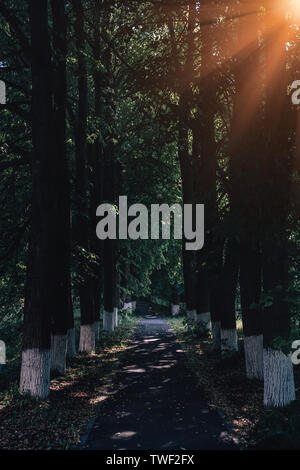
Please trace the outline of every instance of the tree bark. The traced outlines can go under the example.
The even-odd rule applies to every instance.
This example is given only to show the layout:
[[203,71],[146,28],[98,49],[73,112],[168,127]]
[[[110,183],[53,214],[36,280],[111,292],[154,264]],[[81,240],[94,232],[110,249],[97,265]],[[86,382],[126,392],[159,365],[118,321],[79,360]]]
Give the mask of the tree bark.
[[[291,107],[290,98],[287,94],[289,79],[286,67],[287,60],[286,53],[286,39],[289,33],[288,23],[284,20],[280,27],[280,34],[265,38],[266,60],[266,79],[268,83],[266,101],[266,142],[263,173],[268,185],[263,198],[263,211],[264,223],[263,230],[263,286],[265,295],[269,296],[270,301],[263,311],[264,359],[264,406],[269,407],[282,407],[287,405],[295,399],[295,389],[292,363],[288,354],[279,344],[275,344],[276,339],[284,342],[289,339],[290,318],[289,307],[286,297],[288,285],[287,220],[289,205],[291,176],[293,160],[293,156],[290,152],[290,141],[292,130],[288,124],[294,117]],[[280,56],[277,65],[278,69],[275,77],[273,71],[273,63],[274,57],[278,57],[278,52]],[[268,22],[277,21],[271,9],[268,15]]]
[[76,184],[76,205],[75,230],[77,249],[77,272],[79,280],[79,290],[81,321],[79,351],[84,352],[93,352],[95,349],[95,333],[94,322],[95,318],[94,303],[92,280],[89,271],[89,267],[87,259],[87,255],[90,251],[89,234],[88,187],[87,164],[87,146],[86,142],[88,106],[87,101],[87,72],[85,54],[85,38],[83,9],[81,0],[74,0],[75,21],[74,25],[76,48],[78,63],[78,118],[75,133]]
[[244,243],[240,245],[240,279],[241,303],[243,323],[244,343],[246,370],[247,378],[263,380],[263,346],[262,323],[262,315],[260,303],[261,287],[261,255],[259,246],[255,247],[249,243]]
[[[103,329],[113,331],[115,327],[115,291],[116,287],[115,282],[116,282],[115,251],[115,240],[109,239],[103,240],[103,258],[104,280],[104,294],[103,302],[104,306],[103,319]],[[105,166],[104,170],[105,174],[104,200],[114,203],[114,166],[112,161],[113,157],[113,154],[108,152],[105,156]],[[109,145],[107,150],[112,152],[112,149]]]
[[[194,196],[194,185],[192,159],[189,154],[188,145],[188,129],[185,123],[187,111],[185,109],[185,97],[182,97],[183,107],[182,113],[183,115],[182,121],[179,122],[178,131],[178,154],[181,172],[182,188],[183,204],[193,204],[195,199]],[[186,250],[185,246],[186,240],[183,235],[182,244],[182,252],[183,272],[185,293],[187,316],[194,319],[196,318],[197,298],[196,294],[197,284],[196,268],[197,266],[197,252]]]
[[[235,92],[230,144],[230,169],[232,224],[236,238],[239,244],[240,289],[243,325],[246,374],[249,379],[263,379],[263,354],[262,317],[260,304],[261,286],[261,257],[260,248],[261,244],[260,227],[262,226],[261,213],[262,188],[264,184],[261,165],[262,159],[263,137],[262,133],[263,125],[262,101],[263,93],[261,62],[262,56],[258,40],[254,50],[249,50],[247,57],[241,61],[235,71]],[[240,19],[240,29],[244,23]],[[256,81],[251,77],[258,75]],[[245,113],[247,120],[241,118]],[[238,36],[246,33],[239,31]]]
[[238,246],[235,240],[228,239],[225,248],[225,259],[222,271],[222,293],[223,303],[221,313],[221,353],[223,358],[230,356],[238,351],[238,346],[236,324],[235,304],[238,275]]
[[52,314],[52,340],[51,369],[61,374],[66,372],[67,331],[73,326],[70,294],[70,285],[71,281],[70,274],[71,250],[70,215],[70,189],[66,145],[66,114],[67,92],[66,65],[67,43],[66,45],[67,21],[64,4],[58,0],[51,0],[53,23],[53,42],[55,65],[53,76],[54,116],[54,126],[55,138],[52,143],[53,147],[52,162],[56,172],[57,209],[56,232],[56,243],[57,259],[56,272],[54,280],[55,297],[57,305]]
[[25,292],[24,323],[22,357],[20,384],[20,393],[42,399],[47,397],[49,393],[50,379],[51,315],[57,306],[55,298],[54,288],[56,247],[55,242],[57,238],[56,230],[57,204],[57,198],[55,180],[55,172],[52,162],[53,120],[51,76],[51,56],[48,29],[48,17],[47,0],[42,0],[38,3],[28,0],[29,8],[31,39],[32,106],[32,131],[33,149],[32,172],[32,207],[31,232]]
[[[100,318],[100,310],[103,291],[103,267],[100,262],[103,258],[103,242],[97,238],[94,228],[96,225],[96,209],[103,199],[103,147],[99,137],[97,137],[93,145],[91,164],[91,181],[92,185],[91,194],[91,247],[97,258],[97,263],[93,271],[94,275],[93,281],[95,316],[95,320],[96,340],[99,336]],[[101,62],[101,39],[99,34],[102,29],[101,18],[102,0],[96,3],[94,15],[93,55],[95,64],[93,72],[94,90],[94,107],[96,122],[100,122],[105,119],[103,110],[102,99],[103,78],[100,69],[95,65]]]

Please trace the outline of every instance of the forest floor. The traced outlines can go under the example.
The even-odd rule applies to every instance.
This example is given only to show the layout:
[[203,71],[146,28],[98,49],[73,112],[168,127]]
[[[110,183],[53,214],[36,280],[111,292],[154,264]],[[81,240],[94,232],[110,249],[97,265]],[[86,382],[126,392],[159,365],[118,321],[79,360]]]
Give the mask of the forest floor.
[[217,410],[211,409],[196,384],[195,379],[186,366],[186,356],[177,340],[176,335],[166,321],[150,313],[140,321],[133,337],[130,342],[107,392],[107,399],[101,405],[86,440],[84,448],[91,450],[202,450],[238,449],[232,435]]
[[[8,351],[9,363],[0,370],[0,449],[19,450],[70,449],[76,449],[90,419],[94,414],[98,403],[105,398],[105,389],[108,382],[114,374],[119,358],[123,353],[137,323],[137,317],[124,315],[121,326],[113,333],[100,332],[100,339],[97,345],[95,354],[79,354],[69,362],[66,376],[52,378],[50,396],[48,400],[38,402],[18,395],[18,384],[19,380],[21,343],[14,327],[15,336],[8,336],[10,331],[7,327],[1,332],[1,336],[9,346]],[[12,337],[14,344],[12,348]]]
[[242,337],[241,322],[238,323],[239,329],[239,353],[234,357],[225,361],[221,361],[219,353],[212,352],[211,339],[198,337],[196,330],[191,327],[184,317],[167,318],[174,329],[188,359],[188,366],[196,378],[199,387],[203,392],[211,408],[221,409],[225,415],[234,433],[238,436],[240,449],[300,449],[300,366],[294,368],[296,391],[297,400],[284,409],[264,409],[263,404],[263,384],[258,381],[251,381],[246,379]]
[[[0,369],[0,449],[77,449],[88,423],[97,413],[99,403],[103,401],[101,412],[108,398],[113,400],[113,396],[107,392],[108,384],[113,384],[130,349],[133,333],[140,317],[124,315],[122,324],[112,335],[102,331],[95,354],[88,355],[80,354],[69,362],[66,377],[52,377],[50,398],[39,403],[18,395],[20,364],[22,322],[14,320],[0,323],[0,337],[7,345],[7,364]],[[222,410],[230,427],[238,437],[240,449],[300,449],[300,366],[294,367],[297,399],[292,405],[282,410],[267,410],[262,407],[263,387],[260,382],[246,380],[241,328],[239,334],[239,353],[231,360],[221,362],[219,355],[212,351],[210,338],[199,338],[196,331],[187,324],[185,317],[170,318],[165,312],[160,312],[176,333],[179,342],[185,352],[185,370],[189,370],[190,379],[185,375],[185,380],[196,380],[197,394],[210,410]],[[143,351],[139,360],[144,360],[149,351]],[[150,418],[152,412],[150,407],[148,411]],[[182,380],[180,370],[177,375]],[[127,374],[132,378],[134,374]]]

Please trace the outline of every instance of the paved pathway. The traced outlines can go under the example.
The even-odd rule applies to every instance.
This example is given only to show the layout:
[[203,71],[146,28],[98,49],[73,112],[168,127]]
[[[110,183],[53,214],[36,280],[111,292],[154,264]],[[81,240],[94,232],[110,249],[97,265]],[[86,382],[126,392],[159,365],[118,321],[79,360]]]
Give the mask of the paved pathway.
[[210,410],[185,366],[185,355],[165,320],[150,315],[141,320],[134,336],[122,360],[118,371],[113,380],[108,397],[101,406],[83,448],[90,449],[121,450],[148,450],[185,449],[189,450],[220,449],[232,449],[236,448],[218,412]]

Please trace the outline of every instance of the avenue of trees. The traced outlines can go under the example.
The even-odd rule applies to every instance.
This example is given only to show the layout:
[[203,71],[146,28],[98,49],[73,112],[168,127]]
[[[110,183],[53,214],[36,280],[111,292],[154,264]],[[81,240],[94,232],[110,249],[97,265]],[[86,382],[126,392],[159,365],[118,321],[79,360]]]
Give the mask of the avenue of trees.
[[[93,352],[100,327],[111,331],[118,326],[118,310],[153,292],[164,294],[172,305],[174,314],[178,313],[180,286],[184,284],[184,300],[187,317],[201,329],[211,328],[212,344],[224,360],[238,350],[237,311],[241,311],[243,325],[246,378],[264,380],[264,403],[267,407],[288,405],[295,397],[291,345],[299,330],[298,302],[300,257],[299,223],[300,185],[297,126],[297,107],[291,102],[291,84],[300,77],[298,43],[300,17],[287,0],[236,1],[132,0],[2,0],[0,6],[0,79],[6,83],[7,101],[0,108],[0,224],[0,294],[3,313],[21,303],[24,320],[20,393],[43,399],[49,395],[50,369],[65,374],[67,356],[72,357],[78,352]],[[103,202],[117,204],[119,195],[128,195],[128,203],[159,204],[189,203],[205,205],[205,245],[201,251],[187,251],[179,240],[98,240],[96,234],[96,208]],[[81,323],[79,345],[75,344],[74,305],[79,306]]]

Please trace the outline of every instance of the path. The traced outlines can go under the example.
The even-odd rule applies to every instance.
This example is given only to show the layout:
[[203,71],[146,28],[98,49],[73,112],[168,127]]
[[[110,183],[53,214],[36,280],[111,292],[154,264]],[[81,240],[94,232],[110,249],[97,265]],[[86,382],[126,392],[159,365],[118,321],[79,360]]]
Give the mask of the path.
[[148,450],[185,449],[189,450],[216,449],[233,449],[235,446],[218,412],[209,409],[205,400],[201,398],[201,393],[196,387],[185,366],[185,355],[166,321],[157,317],[148,315],[141,320],[135,334],[121,362],[119,370],[113,380],[108,397],[100,407],[98,413],[84,446],[85,449],[125,450]]

